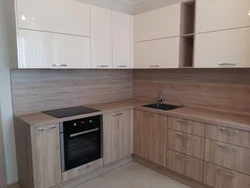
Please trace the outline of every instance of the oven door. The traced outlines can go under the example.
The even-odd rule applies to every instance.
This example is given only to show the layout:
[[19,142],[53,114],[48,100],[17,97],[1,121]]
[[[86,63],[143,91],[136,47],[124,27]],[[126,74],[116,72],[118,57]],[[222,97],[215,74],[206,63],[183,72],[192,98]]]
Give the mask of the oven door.
[[101,139],[100,128],[97,128],[89,130],[73,134],[64,134],[64,151],[65,169],[62,170],[66,171],[74,168],[85,164],[101,158]]

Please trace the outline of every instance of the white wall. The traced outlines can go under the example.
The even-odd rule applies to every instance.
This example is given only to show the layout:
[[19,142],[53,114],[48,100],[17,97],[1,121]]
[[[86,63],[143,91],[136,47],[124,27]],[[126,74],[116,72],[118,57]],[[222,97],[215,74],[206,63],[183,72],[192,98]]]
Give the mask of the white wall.
[[[4,7],[4,0],[0,0],[0,95],[2,114],[2,118],[3,128],[5,153],[7,173],[7,180],[8,184],[15,183],[18,179],[17,173],[16,154],[13,123],[13,114],[11,96],[10,73],[8,66],[9,62],[11,58],[9,58],[7,38],[8,38],[6,26]],[[14,51],[9,53],[17,53],[14,49]]]

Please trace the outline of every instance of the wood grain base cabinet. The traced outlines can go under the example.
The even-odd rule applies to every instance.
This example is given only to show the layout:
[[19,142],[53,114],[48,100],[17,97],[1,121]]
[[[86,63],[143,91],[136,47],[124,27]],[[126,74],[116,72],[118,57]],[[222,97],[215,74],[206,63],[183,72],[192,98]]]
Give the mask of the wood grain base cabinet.
[[218,166],[208,163],[205,162],[204,167],[204,178],[203,183],[214,188],[249,188],[250,186],[250,177],[246,175],[241,174],[228,169],[222,168]]
[[250,150],[241,147],[235,146],[232,145],[206,139],[205,144],[205,161],[225,167],[242,173],[250,175]]
[[134,154],[148,160],[153,162],[162,166],[166,166],[166,143],[167,123],[167,116],[163,116],[153,113],[152,113],[141,111],[136,110],[134,113]]
[[191,156],[201,159],[203,159],[204,153],[204,138],[199,137],[197,136],[191,135],[181,132],[175,131],[168,129],[167,140],[167,148],[168,148],[175,151]]
[[108,114],[104,114],[103,119],[103,155],[104,165],[111,163],[127,156],[131,155],[133,152],[133,131],[132,114],[132,110],[125,110],[123,111],[116,111],[112,113]]
[[174,151],[168,150],[167,153],[167,168],[171,170],[181,174],[198,181],[201,182],[202,182],[203,167],[203,161],[187,156]]
[[103,159],[100,159],[89,163],[73,169],[65,172],[63,173],[62,174],[62,178],[63,182],[64,182],[77,177],[84,174],[96,169],[101,168],[103,165]]

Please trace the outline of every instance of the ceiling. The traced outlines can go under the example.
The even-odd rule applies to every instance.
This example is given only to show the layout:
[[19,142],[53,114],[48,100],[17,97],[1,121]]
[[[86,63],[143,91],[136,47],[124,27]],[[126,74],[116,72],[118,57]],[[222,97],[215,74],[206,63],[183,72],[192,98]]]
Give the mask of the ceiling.
[[137,4],[142,2],[146,0],[118,0],[120,1],[131,4]]

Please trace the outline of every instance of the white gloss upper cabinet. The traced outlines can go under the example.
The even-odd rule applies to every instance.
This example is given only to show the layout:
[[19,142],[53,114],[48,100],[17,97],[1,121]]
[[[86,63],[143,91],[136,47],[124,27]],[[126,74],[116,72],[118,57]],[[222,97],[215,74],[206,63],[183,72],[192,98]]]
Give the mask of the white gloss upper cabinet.
[[155,39],[171,37],[180,35],[180,23],[181,7],[180,3],[179,3],[155,10],[139,14],[135,16],[135,33],[136,41],[142,41]]
[[18,59],[19,57],[18,66],[20,68],[68,68],[72,69],[79,68],[91,68],[90,55],[90,40],[88,37],[84,37],[74,36],[44,32],[37,31],[23,30],[19,29],[18,40]]
[[133,16],[126,14],[112,11],[112,34],[113,40],[112,38],[113,46],[113,68],[130,68],[132,67],[133,45]]
[[198,68],[202,68],[233,67],[250,67],[250,28],[240,28],[242,29],[237,29],[214,32],[199,34],[196,35],[195,46],[195,58],[194,67]]
[[136,43],[135,54],[135,68],[179,68],[179,45],[180,41],[179,37],[175,37],[173,38],[169,38],[165,39],[142,42]]
[[228,29],[250,26],[250,18],[249,14],[250,6],[250,0],[196,0],[196,33]]
[[92,64],[92,68],[112,68],[112,15],[111,10],[93,6],[90,6],[91,38],[91,50]]
[[89,9],[90,9],[89,5],[76,0],[16,0],[17,12],[18,27],[23,29],[27,29],[45,31],[62,33],[69,34],[84,36],[90,36],[90,32]]

